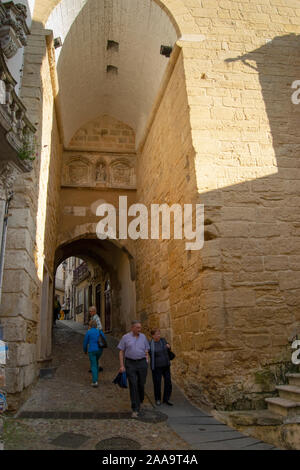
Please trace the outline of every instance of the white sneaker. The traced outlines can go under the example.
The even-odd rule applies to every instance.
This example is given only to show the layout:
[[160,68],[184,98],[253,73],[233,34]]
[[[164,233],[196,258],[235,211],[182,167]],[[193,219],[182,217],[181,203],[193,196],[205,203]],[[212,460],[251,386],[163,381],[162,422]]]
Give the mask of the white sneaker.
[[98,382],[94,383],[90,384],[94,387],[98,387]]
[[134,411],[133,410],[131,417],[134,418],[138,418],[139,414],[138,416],[138,412]]

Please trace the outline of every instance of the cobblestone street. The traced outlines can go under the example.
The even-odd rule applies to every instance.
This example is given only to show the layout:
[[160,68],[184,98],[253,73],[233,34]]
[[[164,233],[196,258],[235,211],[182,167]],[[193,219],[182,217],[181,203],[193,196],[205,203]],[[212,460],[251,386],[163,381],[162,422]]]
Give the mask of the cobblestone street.
[[[21,409],[16,418],[6,417],[4,427],[4,449],[15,449],[37,450],[44,449],[95,449],[101,441],[117,437],[131,440],[112,444],[124,446],[130,445],[136,449],[190,449],[189,445],[170,429],[165,421],[154,423],[130,419],[130,408],[129,391],[118,387],[111,382],[118,372],[119,364],[114,342],[110,339],[109,343],[111,347],[104,351],[100,362],[104,369],[99,375],[99,388],[91,388],[91,377],[88,356],[84,354],[82,349],[83,335],[66,327],[58,321],[58,325],[54,330],[53,366],[57,368],[52,378],[40,378],[31,396]],[[68,412],[84,413],[81,419],[57,419],[57,412],[63,412],[66,418]],[[89,413],[96,412],[103,415],[102,419],[89,419]],[[154,409],[146,397],[144,407],[146,413]],[[20,418],[27,413],[34,413],[35,419]],[[56,418],[40,418],[44,412]],[[128,418],[118,419],[118,413]],[[107,419],[112,412],[113,419]]]
[[172,398],[175,406],[169,407],[165,405],[154,407],[152,403],[152,381],[149,373],[145,389],[146,393],[141,415],[138,419],[132,419],[128,389],[122,389],[112,383],[119,367],[116,339],[108,337],[108,347],[104,352],[100,361],[104,371],[99,374],[99,388],[92,388],[88,356],[83,353],[83,337],[86,330],[80,324],[70,321],[59,321],[54,329],[52,374],[39,379],[29,398],[14,417],[6,416],[4,420],[4,450],[46,450],[50,449],[111,450],[233,450],[241,449],[248,450],[274,450],[274,446],[243,434],[216,420],[208,413],[192,405],[174,383]]

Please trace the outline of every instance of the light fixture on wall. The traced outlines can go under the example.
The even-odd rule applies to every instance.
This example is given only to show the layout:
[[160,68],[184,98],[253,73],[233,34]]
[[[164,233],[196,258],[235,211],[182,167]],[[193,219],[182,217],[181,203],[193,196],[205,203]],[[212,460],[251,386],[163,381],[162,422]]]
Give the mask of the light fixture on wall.
[[170,57],[172,51],[172,47],[170,46],[161,45],[160,52],[160,54],[165,56],[166,57]]
[[62,47],[62,41],[60,37],[58,37],[53,40],[54,48],[56,49],[60,47]]

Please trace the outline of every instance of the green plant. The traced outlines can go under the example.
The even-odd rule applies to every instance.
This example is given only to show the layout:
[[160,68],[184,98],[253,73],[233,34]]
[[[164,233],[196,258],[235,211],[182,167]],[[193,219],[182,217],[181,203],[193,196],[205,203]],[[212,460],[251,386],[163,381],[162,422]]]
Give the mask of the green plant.
[[28,139],[25,139],[21,148],[18,153],[18,157],[22,160],[28,160],[32,161],[35,160],[36,156],[35,142]]

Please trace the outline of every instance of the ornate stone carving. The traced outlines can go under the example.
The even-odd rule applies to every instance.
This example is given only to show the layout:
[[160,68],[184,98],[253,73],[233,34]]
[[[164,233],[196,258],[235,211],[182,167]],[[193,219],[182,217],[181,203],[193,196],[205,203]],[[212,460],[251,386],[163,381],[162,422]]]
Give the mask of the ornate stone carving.
[[104,161],[99,161],[96,166],[96,182],[102,183],[106,183],[107,179],[107,169],[106,165]]
[[0,45],[4,54],[8,59],[14,56],[19,48],[27,44],[26,36],[30,33],[26,23],[27,11],[26,6],[21,4],[14,4],[12,1],[4,4],[0,3]]
[[89,182],[89,163],[79,157],[71,160],[66,166],[65,171],[65,183],[72,185],[87,185]]
[[21,172],[19,168],[13,163],[8,161],[4,161],[0,162],[0,199],[7,199],[11,196],[12,192],[13,185],[16,178]]
[[64,158],[62,177],[62,186],[86,186],[93,187],[97,189],[116,188],[127,188],[134,189],[136,184],[135,165],[136,159],[131,156],[112,155],[96,154],[88,152],[83,154],[66,151]]
[[130,166],[127,162],[123,161],[115,161],[111,166],[111,181],[113,185],[123,185],[130,186],[131,184],[131,180],[132,170]]
[[[16,165],[20,167],[21,171],[30,171],[32,168],[32,162],[19,159],[19,155],[27,141],[31,141],[35,132],[35,128],[30,122],[26,115],[26,109],[23,103],[17,95],[14,89],[16,82],[9,71],[4,57],[3,52],[0,47],[0,69],[1,91],[0,114],[0,143],[2,152],[0,155],[0,160],[12,160]],[[2,11],[0,7],[0,17]],[[4,7],[1,3],[0,6]]]

